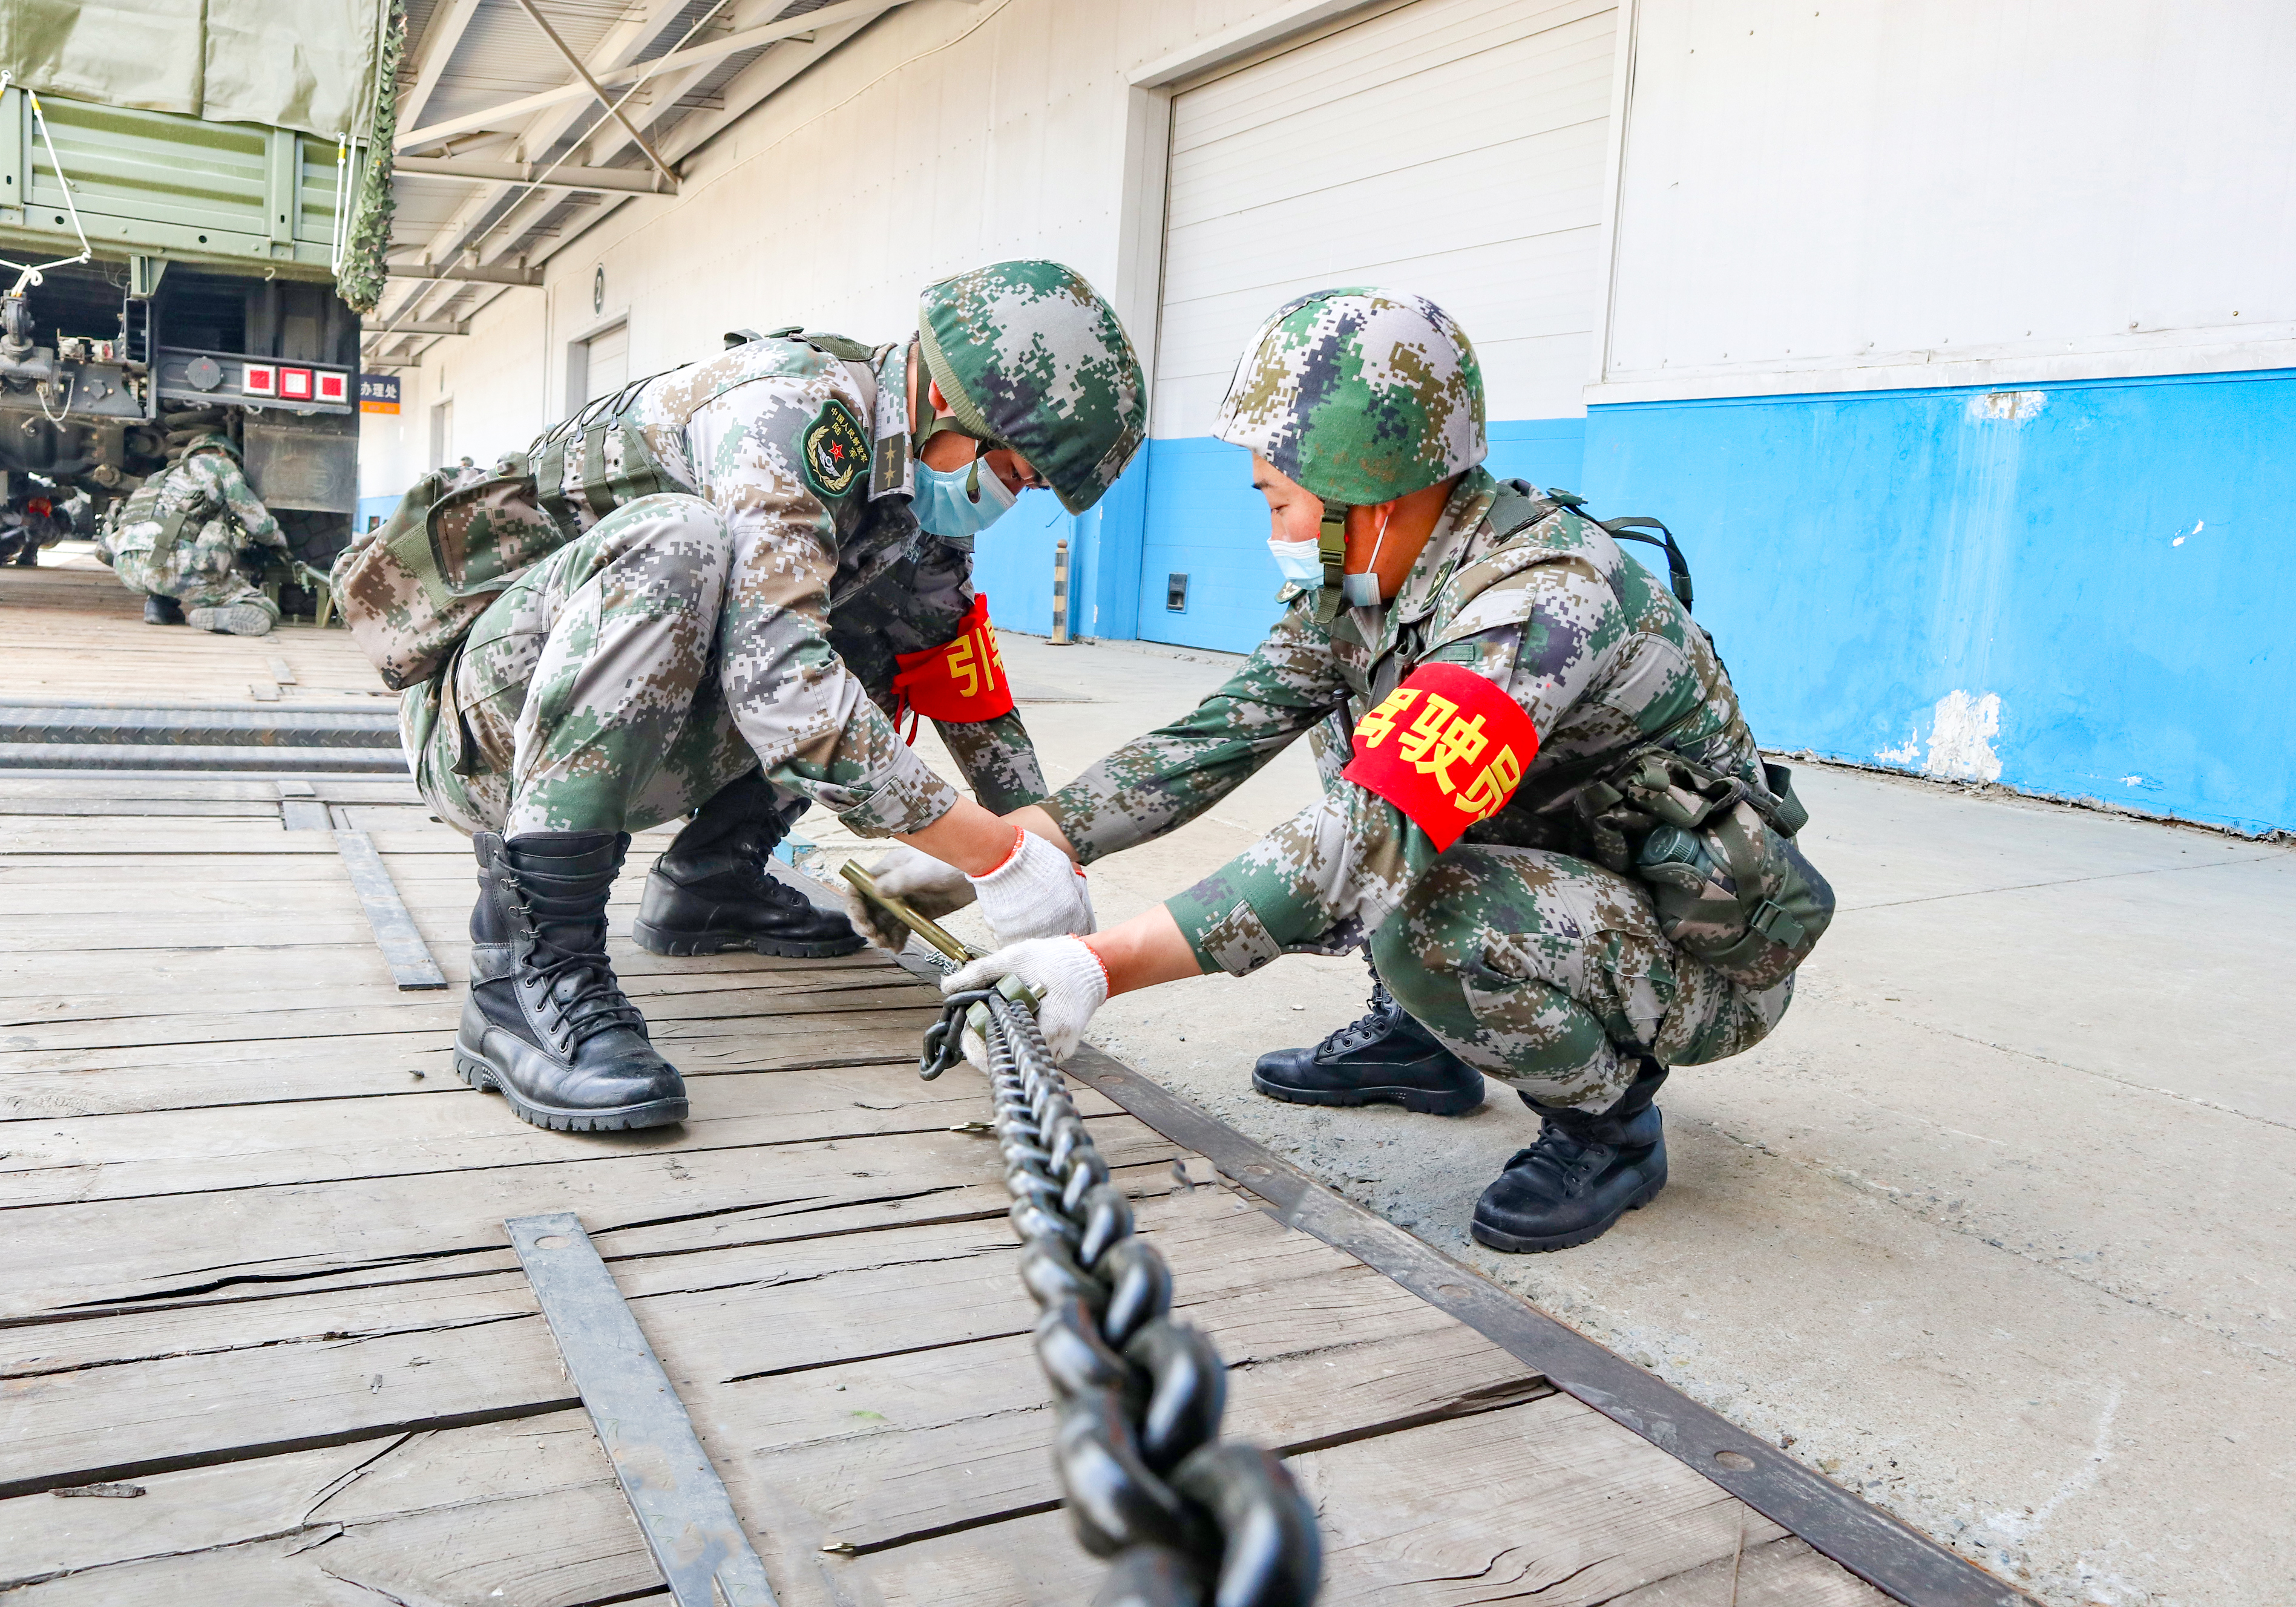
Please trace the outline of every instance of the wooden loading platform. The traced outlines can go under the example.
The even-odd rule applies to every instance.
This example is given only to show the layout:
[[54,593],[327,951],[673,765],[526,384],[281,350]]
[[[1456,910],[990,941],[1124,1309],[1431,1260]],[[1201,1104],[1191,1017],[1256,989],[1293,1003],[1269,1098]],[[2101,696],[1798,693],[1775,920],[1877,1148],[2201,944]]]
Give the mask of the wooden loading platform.
[[[451,1070],[473,872],[464,840],[432,820],[401,769],[34,763],[13,749],[0,783],[0,1603],[248,1607],[580,1607],[668,1597],[510,1243],[506,1218],[570,1210],[587,1230],[688,1412],[783,1603],[1084,1604],[1103,1570],[1070,1539],[1048,1455],[1050,1418],[980,1075],[918,1079],[914,1055],[935,999],[920,978],[872,950],[841,960],[656,959],[622,937],[660,832],[639,840],[615,910],[614,962],[693,1093],[688,1123],[639,1135],[571,1136],[528,1127]],[[1088,1052],[1070,1070],[1099,1144],[1176,1273],[1178,1313],[1210,1332],[1232,1370],[1226,1437],[1277,1448],[1317,1505],[1327,1552],[1324,1603],[1755,1607],[2026,1600],[1301,1174],[1136,1071]],[[52,551],[39,571],[0,570],[0,660],[19,699],[392,709],[344,633],[288,628],[254,643],[148,627],[108,572]],[[440,974],[430,987],[385,943],[362,841]]]

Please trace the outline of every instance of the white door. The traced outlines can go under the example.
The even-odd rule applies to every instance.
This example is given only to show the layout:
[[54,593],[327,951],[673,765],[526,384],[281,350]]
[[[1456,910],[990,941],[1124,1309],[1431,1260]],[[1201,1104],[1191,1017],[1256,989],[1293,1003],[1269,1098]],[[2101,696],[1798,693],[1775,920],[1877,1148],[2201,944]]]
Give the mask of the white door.
[[619,390],[628,381],[627,324],[621,324],[586,341],[586,388],[588,400]]
[[[1173,105],[1162,293],[1154,382],[1149,517],[1141,589],[1142,635],[1247,650],[1274,616],[1275,571],[1264,551],[1265,519],[1232,454],[1204,446],[1240,350],[1259,322],[1290,296],[1322,287],[1373,285],[1425,295],[1453,314],[1474,342],[1486,380],[1489,415],[1525,439],[1569,438],[1581,418],[1599,288],[1597,249],[1616,22],[1614,0],[1414,0],[1182,88]],[[1547,482],[1552,457],[1494,452],[1494,469]],[[1185,610],[1167,608],[1174,575],[1188,574]]]
[[1446,307],[1469,332],[1483,365],[1494,419],[1580,414],[1599,286],[1596,258],[1615,24],[1610,0],[1419,0],[1185,91],[1175,99],[1155,411],[1159,437],[1205,435],[1243,342],[1263,316],[1292,294],[1339,284],[1367,283],[1423,294]]

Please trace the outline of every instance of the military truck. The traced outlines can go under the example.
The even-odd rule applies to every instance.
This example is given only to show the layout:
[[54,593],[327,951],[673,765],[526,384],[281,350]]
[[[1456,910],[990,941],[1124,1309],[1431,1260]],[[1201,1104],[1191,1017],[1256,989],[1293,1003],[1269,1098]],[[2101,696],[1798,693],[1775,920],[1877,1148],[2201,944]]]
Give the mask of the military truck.
[[[162,413],[191,404],[243,407],[240,426],[249,480],[286,529],[296,555],[322,573],[349,537],[357,492],[358,317],[336,294],[333,282],[359,155],[350,143],[284,128],[102,103],[40,92],[11,86],[0,93],[0,471],[7,476],[5,509],[70,507],[80,531],[163,463]],[[311,600],[291,593],[282,601],[303,612]]]

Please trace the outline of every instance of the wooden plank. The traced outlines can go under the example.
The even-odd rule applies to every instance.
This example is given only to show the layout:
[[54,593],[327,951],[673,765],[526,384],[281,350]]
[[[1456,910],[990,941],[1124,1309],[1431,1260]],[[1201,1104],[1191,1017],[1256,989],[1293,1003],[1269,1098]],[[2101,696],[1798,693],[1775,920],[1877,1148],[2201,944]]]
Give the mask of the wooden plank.
[[1749,1539],[1744,1550],[1616,1597],[1607,1607],[1709,1607],[1709,1603],[1734,1603],[1736,1607],[1886,1607],[1890,1599],[1811,1548],[1806,1542],[1791,1536],[1762,1543]]
[[[1750,1546],[1780,1538],[1784,1532],[1703,1479],[1568,1397],[1552,1396],[1498,1412],[1458,1418],[1290,1458],[1289,1465],[1316,1503],[1324,1534],[1326,1576],[1319,1607],[1368,1602],[1391,1607],[1460,1607],[1505,1601],[1537,1602],[1543,1607],[1600,1607],[1625,1593],[1735,1555],[1742,1527]],[[1073,1544],[1062,1516],[1048,1513],[823,1565],[835,1590],[893,1607],[1054,1607],[1088,1599],[1103,1568]]]
[[262,804],[206,799],[96,799],[62,797],[27,799],[0,796],[0,816],[50,817],[92,816],[116,817],[228,817],[258,823],[277,809],[275,804],[268,812]]
[[[97,1051],[94,1064],[76,1070],[0,1071],[0,1121],[26,1121],[150,1111],[181,1111],[275,1103],[289,1097],[315,1102],[462,1094],[467,1092],[451,1070],[448,1038],[426,1034],[397,1053],[332,1054],[323,1060],[286,1051],[232,1045],[237,1053],[217,1062],[189,1069],[163,1051],[159,1064],[121,1068]],[[798,1036],[748,1046],[736,1066],[701,1063],[683,1055],[689,1087],[708,1088],[719,1078],[879,1066],[906,1076],[914,1072],[914,1032],[863,1020],[861,1025],[832,1037]]]
[[[524,1275],[510,1272],[171,1312],[98,1317],[28,1329],[40,1353],[12,1364],[0,1401],[0,1496],[385,1436],[428,1423],[451,1426],[563,1409],[574,1398]],[[1028,1335],[1037,1313],[1018,1278],[1019,1250],[1004,1223],[960,1223],[617,1260],[615,1275],[681,1394],[852,1360]],[[1260,1317],[1282,1284],[1305,1279],[1317,1287],[1290,1305],[1374,1312],[1410,1307],[1409,1297],[1363,1268],[1334,1288],[1346,1259],[1213,1189],[1141,1205],[1142,1216],[1177,1267],[1187,1267],[1190,1309]]]
[[[1010,1201],[993,1146],[975,1134],[942,1132],[689,1151],[632,1152],[613,1143],[569,1144],[562,1159],[483,1171],[443,1171],[25,1208],[6,1213],[10,1276],[0,1287],[0,1318],[45,1317],[95,1306],[247,1300],[292,1290],[491,1271],[510,1266],[502,1222],[509,1217],[574,1205],[611,1256],[739,1242],[763,1243],[944,1219],[1001,1218]],[[1179,1148],[1126,1117],[1095,1119],[1102,1150],[1132,1189],[1164,1190]]]
[[[4,1043],[13,1052],[283,1039],[318,1040],[382,1031],[452,1030],[460,1014],[460,999],[438,997],[425,1000],[305,1007],[301,1001],[234,1012],[96,1014],[38,1021],[12,1021]],[[740,1024],[770,1035],[830,1030],[836,1024],[818,1018],[857,1012],[894,1013],[918,1037],[939,1006],[914,988],[887,983],[815,989],[733,988],[646,996],[659,1007],[646,1010],[649,1023],[666,1029],[655,1035],[666,1040],[726,1036],[709,1029],[711,1024]],[[266,996],[282,1001],[293,996],[272,991]]]
[[[282,1554],[266,1537],[294,1534],[325,1545],[328,1567],[342,1578],[432,1600],[458,1599],[415,1559],[435,1555],[430,1514],[451,1510],[463,1524],[446,1552],[458,1570],[482,1557],[496,1570],[472,1595],[526,1578],[530,1550],[517,1530],[592,1525],[629,1541],[601,1554],[571,1546],[544,1601],[597,1601],[637,1587],[627,1560],[636,1535],[612,1517],[611,1473],[568,1413],[414,1437],[379,1453],[366,1444],[150,1476],[137,1523],[114,1505],[68,1524],[54,1502],[29,1496],[0,1505],[0,1528],[44,1570],[91,1570],[72,1590],[29,1595],[43,1605],[105,1600],[89,1587],[101,1581],[119,1599],[136,1599],[137,1578],[163,1579],[171,1603],[229,1603],[228,1590],[315,1571],[319,1553]],[[937,1349],[923,1367],[913,1354],[838,1365],[758,1385],[699,1389],[696,1415],[748,1511],[777,1514],[759,1537],[767,1546],[796,1526],[810,1537],[780,1551],[808,1568],[824,1532],[848,1537],[861,1510],[898,1513],[904,1503],[939,1499],[953,1520],[1016,1509],[1051,1498],[1046,1391],[1026,1341],[1012,1337]],[[1422,1307],[1375,1329],[1361,1311],[1304,1312],[1281,1347],[1239,1357],[1219,1301],[1190,1315],[1210,1322],[1234,1363],[1228,1436],[1280,1445],[1492,1407],[1544,1387],[1501,1354]],[[167,1574],[114,1562],[173,1551]],[[560,1504],[544,1513],[529,1505],[538,1496]],[[0,1588],[20,1571],[0,1564]]]
[[[228,950],[152,951],[127,973],[90,976],[84,963],[48,955],[43,965],[29,957],[0,988],[0,1028],[31,1022],[79,1022],[182,1014],[184,998],[212,997],[194,988],[244,986],[250,956]],[[676,968],[629,973],[625,989],[634,1000],[668,1000],[709,996],[728,1013],[774,1009],[781,1000],[804,999],[801,1008],[825,1008],[846,996],[910,1004],[929,1001],[905,972],[887,964],[820,960],[803,969],[743,955],[747,967],[704,971],[685,969],[686,962],[665,955]],[[436,1010],[439,1002],[378,992],[374,984],[389,980],[369,944],[261,960],[262,972],[278,1003],[266,1009],[380,1010],[397,1021],[408,1010]],[[363,973],[357,961],[374,961]]]
[[[61,1122],[39,1121],[11,1133],[0,1165],[0,1210],[75,1201],[201,1193],[280,1185],[531,1166],[554,1161],[567,1154],[567,1136],[512,1119],[498,1100],[466,1092],[464,1098],[387,1097],[283,1102],[257,1106],[101,1116]],[[694,1152],[913,1132],[940,1132],[983,1115],[988,1103],[972,1081],[922,1083],[910,1065],[715,1077],[693,1093],[693,1113],[681,1125],[617,1136],[614,1153]],[[1083,1108],[1111,1109],[1103,1100]]]
[[[86,1067],[86,1051],[109,1051],[116,1066],[199,1062],[217,1051],[301,1040],[313,1057],[330,1056],[338,1042],[384,1036],[421,1038],[418,1048],[437,1046],[460,1013],[449,996],[435,1006],[436,1014],[374,1007],[340,1013],[286,1011],[206,1018],[160,1017],[11,1030],[0,1053],[0,1072]],[[817,1054],[822,1063],[851,1060],[854,1049],[838,1038],[848,1029],[868,1037],[870,1060],[906,1054],[936,1014],[929,1001],[895,1004],[890,994],[873,999],[832,996],[826,1008],[802,1011],[782,1005],[761,1016],[679,998],[668,1002],[652,1029],[654,1038],[682,1065],[690,1060],[695,1071],[750,1069],[753,1051],[778,1046],[782,1059]],[[815,1040],[819,1048],[791,1051],[783,1040]],[[184,1022],[203,1021],[206,1032],[187,1031]]]

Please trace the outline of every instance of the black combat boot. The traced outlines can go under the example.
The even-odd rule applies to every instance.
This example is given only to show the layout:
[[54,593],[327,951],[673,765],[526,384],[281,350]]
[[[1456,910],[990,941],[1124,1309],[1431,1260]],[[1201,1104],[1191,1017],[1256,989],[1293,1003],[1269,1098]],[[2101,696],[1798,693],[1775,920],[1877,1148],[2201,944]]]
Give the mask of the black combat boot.
[[606,905],[629,839],[613,832],[530,832],[508,840],[487,832],[475,838],[481,891],[472,918],[472,988],[456,1037],[455,1070],[473,1088],[499,1090],[522,1120],[559,1131],[603,1131],[669,1125],[684,1120],[688,1105],[681,1074],[651,1045],[643,1015],[621,991],[606,955]]
[[186,623],[180,603],[175,598],[150,593],[146,597],[143,618],[144,624],[159,626],[181,626]]
[[1264,1095],[1291,1103],[1333,1106],[1359,1106],[1373,1103],[1393,1103],[1418,1113],[1454,1116],[1477,1110],[1484,1099],[1484,1078],[1446,1048],[1397,1004],[1374,970],[1371,1004],[1365,1016],[1332,1032],[1316,1046],[1279,1050],[1262,1055],[1256,1063],[1252,1086]]
[[1628,1209],[1640,1209],[1662,1190],[1668,1175],[1660,1113],[1652,1102],[1669,1071],[1645,1058],[1639,1076],[1620,1099],[1600,1114],[1541,1104],[1524,1094],[1523,1102],[1542,1117],[1545,1127],[1534,1145],[1516,1152],[1498,1178],[1482,1193],[1472,1216],[1472,1236],[1485,1245],[1508,1252],[1546,1251],[1584,1244],[1602,1235]]
[[661,854],[648,878],[631,935],[640,947],[660,955],[697,955],[739,950],[786,957],[826,957],[853,953],[865,943],[842,914],[819,909],[800,892],[773,876],[767,861],[786,832],[788,807],[755,770],[712,795]]

